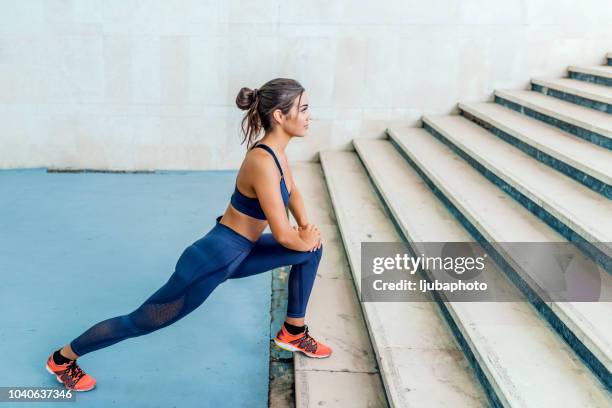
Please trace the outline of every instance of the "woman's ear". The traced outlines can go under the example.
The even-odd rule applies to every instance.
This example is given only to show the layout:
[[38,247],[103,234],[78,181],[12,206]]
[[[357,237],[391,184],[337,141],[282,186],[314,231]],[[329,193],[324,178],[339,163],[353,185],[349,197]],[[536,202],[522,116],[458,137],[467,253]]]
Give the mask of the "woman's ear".
[[281,124],[284,119],[284,115],[283,115],[281,110],[279,109],[273,110],[272,117],[277,124]]

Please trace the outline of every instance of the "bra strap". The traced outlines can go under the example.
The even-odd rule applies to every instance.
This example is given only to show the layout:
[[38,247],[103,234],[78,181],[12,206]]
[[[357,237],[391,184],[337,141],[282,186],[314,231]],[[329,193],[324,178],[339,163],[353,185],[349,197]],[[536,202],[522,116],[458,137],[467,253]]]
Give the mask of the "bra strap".
[[276,156],[271,148],[264,144],[260,143],[252,147],[254,148],[258,147],[263,148],[269,152],[272,155],[281,174],[281,177],[284,177],[283,171],[281,166]]

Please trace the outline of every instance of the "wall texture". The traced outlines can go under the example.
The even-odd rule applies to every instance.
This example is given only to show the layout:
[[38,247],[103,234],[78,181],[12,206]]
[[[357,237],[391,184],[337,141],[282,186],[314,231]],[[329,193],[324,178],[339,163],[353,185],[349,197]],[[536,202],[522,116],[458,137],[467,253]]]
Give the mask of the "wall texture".
[[233,102],[241,86],[257,87],[275,77],[295,77],[308,89],[314,121],[306,138],[292,141],[287,151],[290,160],[313,160],[320,149],[349,149],[352,137],[378,137],[387,125],[414,126],[423,113],[449,113],[458,101],[489,100],[494,89],[525,89],[531,76],[564,76],[567,64],[603,64],[605,53],[612,50],[612,9],[609,0],[584,0],[579,7],[571,0],[429,0],[247,1],[175,0],[0,0],[0,168],[59,167],[133,170],[140,169],[237,169],[246,149],[240,144],[239,123],[242,113]]

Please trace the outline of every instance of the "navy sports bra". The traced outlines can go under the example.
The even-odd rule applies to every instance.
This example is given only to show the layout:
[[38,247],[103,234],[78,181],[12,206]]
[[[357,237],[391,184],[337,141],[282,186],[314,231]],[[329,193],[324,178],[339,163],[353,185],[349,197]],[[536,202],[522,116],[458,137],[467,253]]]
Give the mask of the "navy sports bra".
[[[231,204],[238,211],[258,219],[265,220],[266,217],[259,203],[259,200],[255,197],[247,197],[239,191],[236,183],[235,189],[231,197]],[[270,147],[261,143],[252,147],[254,148],[258,147],[267,150],[272,155],[281,174],[280,187],[281,193],[285,207],[287,207],[289,199],[291,193],[287,190],[281,165],[273,151]]]

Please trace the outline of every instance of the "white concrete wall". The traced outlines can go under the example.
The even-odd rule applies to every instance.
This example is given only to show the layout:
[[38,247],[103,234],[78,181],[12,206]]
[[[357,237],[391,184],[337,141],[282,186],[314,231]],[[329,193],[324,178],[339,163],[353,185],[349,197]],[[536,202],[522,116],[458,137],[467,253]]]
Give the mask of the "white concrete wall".
[[568,64],[603,64],[605,53],[612,50],[612,8],[609,0],[505,0],[385,0],[229,1],[217,0],[0,0],[0,167],[66,167],[116,169],[221,169],[238,168],[246,147],[240,145],[239,122],[242,114],[233,103],[240,86],[256,87],[275,77],[296,77],[308,90],[315,120],[305,140],[294,140],[288,148],[289,160],[312,160],[319,149],[346,149],[355,136],[377,137],[387,125],[415,125],[423,113],[449,113],[458,101],[488,100],[495,88],[525,88],[531,76],[563,76]]

